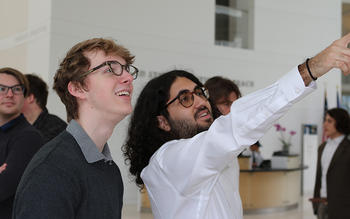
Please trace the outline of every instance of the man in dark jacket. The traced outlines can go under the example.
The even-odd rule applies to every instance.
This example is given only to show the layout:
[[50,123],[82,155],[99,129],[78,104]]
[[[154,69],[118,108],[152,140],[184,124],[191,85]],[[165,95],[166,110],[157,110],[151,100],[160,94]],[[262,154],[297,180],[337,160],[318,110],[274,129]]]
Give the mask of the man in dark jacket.
[[320,145],[318,152],[316,179],[313,203],[314,213],[318,215],[318,219],[341,219],[350,218],[350,156],[350,142],[347,137],[350,132],[350,119],[348,113],[343,109],[339,108],[335,108],[327,111],[324,123],[324,131],[329,140]]
[[63,120],[55,115],[49,113],[46,107],[48,95],[48,87],[46,83],[42,79],[36,75],[32,74],[25,74],[26,77],[29,83],[29,88],[28,93],[25,99],[24,105],[22,111],[28,122],[41,132],[44,138],[45,143],[49,141],[55,137],[65,129],[67,125]]
[[44,142],[39,132],[29,124],[21,113],[22,106],[26,95],[28,86],[27,81],[24,75],[16,69],[8,68],[1,68],[0,71],[0,219],[10,219],[11,217],[13,202],[16,190],[25,169],[32,157]]

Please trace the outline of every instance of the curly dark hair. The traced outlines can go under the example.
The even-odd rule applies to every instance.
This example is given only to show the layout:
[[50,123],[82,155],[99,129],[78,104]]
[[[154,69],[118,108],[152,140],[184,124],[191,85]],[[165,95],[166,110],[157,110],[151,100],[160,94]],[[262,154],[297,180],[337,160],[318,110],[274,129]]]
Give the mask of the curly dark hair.
[[[141,92],[140,96],[139,96],[129,125],[128,134],[126,141],[122,148],[125,159],[125,163],[130,166],[129,170],[132,175],[135,176],[135,180],[138,187],[143,188],[143,182],[140,176],[141,172],[148,164],[151,157],[164,143],[177,138],[171,132],[167,132],[159,128],[157,116],[162,115],[166,118],[170,118],[166,108],[164,108],[170,97],[170,90],[171,86],[178,77],[185,77],[192,81],[199,86],[203,86],[203,84],[191,73],[181,70],[173,70],[157,77],[148,82]],[[216,113],[213,117],[216,118]],[[216,105],[211,104],[212,107]]]
[[341,108],[332,108],[327,111],[327,114],[334,119],[336,123],[335,126],[336,130],[341,133],[345,135],[349,135],[350,133],[350,119],[349,115],[347,111]]

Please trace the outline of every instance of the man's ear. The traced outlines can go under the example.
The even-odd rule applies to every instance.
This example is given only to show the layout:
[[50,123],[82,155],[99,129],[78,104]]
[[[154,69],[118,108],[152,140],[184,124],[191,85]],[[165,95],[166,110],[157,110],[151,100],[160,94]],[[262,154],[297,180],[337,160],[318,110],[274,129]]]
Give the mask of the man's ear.
[[26,102],[30,104],[36,101],[35,100],[34,94],[28,94],[26,98],[25,99]]
[[81,85],[79,83],[70,81],[68,84],[67,88],[68,88],[69,93],[73,96],[77,97],[79,99],[84,99],[85,97],[85,91]]
[[162,115],[158,115],[160,116],[157,116],[158,123],[158,127],[163,130],[168,132],[169,130],[170,132],[171,128],[169,124],[167,119]]

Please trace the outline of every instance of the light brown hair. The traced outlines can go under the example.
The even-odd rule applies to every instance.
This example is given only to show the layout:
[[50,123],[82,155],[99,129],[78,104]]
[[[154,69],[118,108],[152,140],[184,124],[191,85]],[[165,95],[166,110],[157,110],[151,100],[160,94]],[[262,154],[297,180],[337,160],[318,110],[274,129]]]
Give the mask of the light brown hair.
[[125,60],[127,64],[132,64],[134,60],[134,56],[124,47],[116,44],[113,40],[101,38],[93,38],[79,43],[72,47],[68,52],[66,56],[60,64],[58,69],[54,77],[54,81],[53,88],[55,90],[66,107],[67,116],[67,120],[75,119],[79,118],[78,111],[78,104],[76,98],[70,94],[68,90],[68,86],[69,82],[72,82],[84,87],[84,81],[87,75],[83,76],[86,71],[90,68],[90,62],[88,58],[84,55],[86,52],[97,51],[103,51],[107,55],[114,55],[119,56]]

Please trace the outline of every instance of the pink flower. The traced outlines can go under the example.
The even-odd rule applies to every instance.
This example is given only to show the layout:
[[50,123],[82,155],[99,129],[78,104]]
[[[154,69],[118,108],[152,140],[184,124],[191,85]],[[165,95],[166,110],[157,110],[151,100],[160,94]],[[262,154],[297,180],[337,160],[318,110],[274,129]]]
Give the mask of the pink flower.
[[281,128],[280,124],[274,124],[275,128],[276,126],[276,131],[280,131],[282,127]]
[[274,124],[275,127],[277,132],[280,132],[280,136],[279,140],[280,140],[283,146],[283,150],[287,150],[288,152],[290,145],[291,147],[291,137],[297,133],[293,130],[289,132],[289,136],[287,137],[285,136],[286,128],[282,126],[279,124]]

